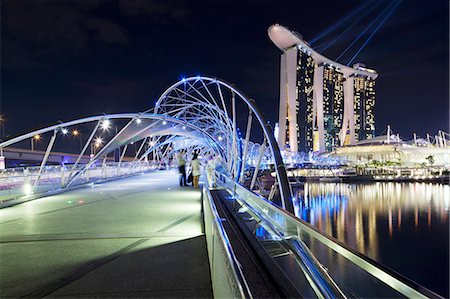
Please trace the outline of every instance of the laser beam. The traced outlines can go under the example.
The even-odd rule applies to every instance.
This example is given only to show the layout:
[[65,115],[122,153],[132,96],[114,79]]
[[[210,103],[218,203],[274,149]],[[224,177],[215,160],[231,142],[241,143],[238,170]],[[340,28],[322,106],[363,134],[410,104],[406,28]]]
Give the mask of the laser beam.
[[380,18],[392,8],[395,3],[390,3],[373,21],[369,23],[366,27],[346,49],[339,55],[335,61],[339,61],[340,58],[357,42],[373,25],[377,23]]
[[353,27],[357,24],[363,19],[378,6],[381,2],[376,2],[374,6],[371,8],[367,10],[366,10],[351,24],[341,33],[330,42],[321,48],[319,52],[322,52],[326,50],[333,45],[339,40]]
[[352,17],[371,3],[371,1],[368,1],[355,10],[348,15],[343,18],[321,33],[313,38],[309,42],[311,45],[327,34],[337,29],[339,26]]
[[352,58],[347,64],[347,66],[351,65],[351,64],[356,58],[359,54],[369,42],[376,33],[387,20],[392,14],[398,6],[400,4],[401,0],[397,1],[399,2],[396,2],[389,12],[383,19],[380,23],[375,29],[356,53]]

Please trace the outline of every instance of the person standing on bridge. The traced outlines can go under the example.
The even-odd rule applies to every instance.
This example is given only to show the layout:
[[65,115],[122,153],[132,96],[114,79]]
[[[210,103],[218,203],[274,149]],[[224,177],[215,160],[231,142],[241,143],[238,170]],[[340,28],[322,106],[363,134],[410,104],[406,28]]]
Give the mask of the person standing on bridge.
[[184,151],[180,151],[178,155],[177,161],[178,163],[178,167],[180,175],[180,186],[187,186],[186,177],[185,165],[186,163],[183,157],[184,153]]
[[193,158],[191,162],[191,169],[193,177],[193,187],[195,188],[199,188],[199,184],[200,168],[200,163],[198,157],[198,155],[195,151],[193,154]]
[[215,175],[216,165],[216,160],[214,156],[212,155],[211,155],[206,165],[206,171],[208,179],[209,185],[209,187],[214,188],[216,187],[216,179]]

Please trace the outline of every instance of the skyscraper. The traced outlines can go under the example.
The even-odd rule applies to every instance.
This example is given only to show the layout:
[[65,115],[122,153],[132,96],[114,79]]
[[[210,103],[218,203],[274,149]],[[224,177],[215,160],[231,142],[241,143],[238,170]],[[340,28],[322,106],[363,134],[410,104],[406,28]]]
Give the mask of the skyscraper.
[[276,46],[282,50],[280,69],[280,103],[278,141],[280,148],[294,152],[304,151],[302,152],[316,151],[321,152],[330,151],[338,146],[354,144],[359,140],[366,139],[374,136],[375,124],[373,109],[375,101],[375,80],[378,75],[374,70],[368,69],[362,64],[357,64],[351,67],[340,64],[325,57],[311,48],[298,33],[294,33],[279,25],[274,25],[268,28],[269,36]]

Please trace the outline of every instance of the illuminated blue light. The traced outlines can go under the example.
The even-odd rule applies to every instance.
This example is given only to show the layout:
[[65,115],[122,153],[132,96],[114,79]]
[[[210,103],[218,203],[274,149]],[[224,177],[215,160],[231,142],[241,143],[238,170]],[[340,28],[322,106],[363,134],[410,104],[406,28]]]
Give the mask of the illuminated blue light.
[[374,30],[364,43],[359,49],[356,53],[350,60],[347,64],[347,66],[351,65],[351,64],[356,58],[359,54],[369,42],[372,38],[377,32],[380,28],[387,20],[389,18],[400,3],[402,1],[399,1],[393,5],[388,13],[382,20]]
[[[392,11],[386,15],[385,20],[388,16],[389,17],[393,10],[397,6],[399,2],[396,4],[393,2],[387,6],[375,19],[368,24],[365,28],[341,54],[338,57],[335,61],[339,61],[339,60],[356,42],[362,38],[367,31],[375,24],[379,21],[378,20],[390,10]],[[380,24],[382,25],[384,22],[383,20]],[[378,29],[373,30],[376,32]],[[346,64],[350,66],[350,63]],[[363,48],[365,45],[364,43]]]
[[351,20],[354,15],[359,14],[360,11],[364,9],[370,4],[371,4],[371,1],[367,1],[367,2],[337,22],[312,39],[308,42],[312,45],[313,44],[320,39],[329,33],[333,32],[337,29],[348,20]]

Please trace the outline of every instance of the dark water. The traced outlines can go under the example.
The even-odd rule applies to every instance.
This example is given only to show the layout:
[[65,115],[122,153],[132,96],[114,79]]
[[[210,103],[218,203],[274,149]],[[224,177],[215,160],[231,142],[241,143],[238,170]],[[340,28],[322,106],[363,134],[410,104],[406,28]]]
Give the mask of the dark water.
[[351,247],[435,292],[447,298],[449,297],[449,229],[450,185],[423,183],[382,183],[360,184],[328,183],[306,183],[294,191],[299,199],[296,206],[296,214],[325,233],[338,239]]

